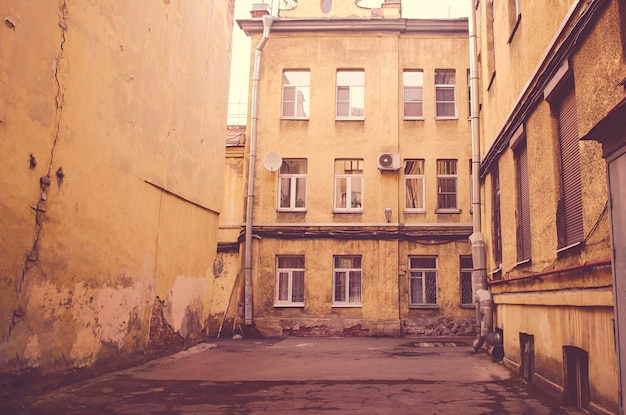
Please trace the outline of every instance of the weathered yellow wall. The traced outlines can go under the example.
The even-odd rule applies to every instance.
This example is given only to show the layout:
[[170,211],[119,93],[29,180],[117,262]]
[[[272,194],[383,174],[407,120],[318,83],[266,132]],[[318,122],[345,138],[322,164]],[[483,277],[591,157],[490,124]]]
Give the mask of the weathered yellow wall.
[[[0,155],[0,283],[0,365],[4,372],[37,367],[49,371],[124,361],[123,357],[153,348],[178,347],[198,341],[203,334],[212,295],[212,272],[222,194],[222,165],[231,41],[233,1],[201,4],[178,1],[144,2],[64,1],[38,4],[5,0],[0,9],[7,22],[0,29]],[[29,166],[29,154],[37,162]]]
[[[519,333],[533,334],[535,343],[535,372],[541,385],[562,398],[564,365],[563,346],[576,346],[589,352],[591,399],[591,409],[614,411],[617,406],[617,381],[613,323],[612,277],[610,267],[602,266],[574,272],[565,272],[536,279],[492,285],[497,311],[496,326],[504,331],[505,361],[517,368],[521,362]],[[504,279],[564,268],[610,258],[608,204],[606,168],[600,144],[589,141],[579,142],[582,189],[584,241],[580,248],[558,253],[557,208],[560,197],[560,178],[557,122],[547,101],[541,100],[525,115],[524,122],[528,155],[532,261],[526,265],[517,265],[516,232],[518,216],[515,163],[512,149],[507,147],[497,160],[499,169],[502,237],[502,275]],[[550,62],[541,62],[574,1],[554,1],[546,14],[546,5],[521,1],[521,21],[510,43],[506,43],[508,36],[497,35],[508,29],[508,22],[500,17],[508,13],[506,6],[514,2],[495,2],[496,62],[496,77],[491,89],[487,91],[487,82],[485,22],[481,21],[482,132],[484,144],[483,156],[489,151],[491,143],[505,130],[508,116],[528,98],[526,88]],[[620,19],[617,0],[605,4],[585,35],[579,39],[569,61],[575,84],[579,137],[587,133],[623,95],[623,88],[617,84],[626,76],[626,67],[620,34]],[[493,253],[492,228],[492,175],[488,171],[483,184],[485,218],[483,228],[487,241],[488,271],[496,269]],[[583,1],[573,13],[576,17],[586,7]],[[487,2],[480,1],[483,18]],[[565,24],[566,33],[572,24]]]
[[[268,231],[285,226],[301,226],[302,235],[290,238],[267,234],[254,241],[253,268],[253,313],[255,326],[263,335],[395,335],[404,334],[437,335],[472,334],[474,310],[460,307],[459,256],[470,254],[467,237],[471,231],[469,161],[471,157],[470,124],[468,120],[467,71],[469,67],[467,33],[405,33],[369,31],[357,32],[325,32],[299,31],[286,33],[276,21],[262,55],[259,88],[257,158],[255,188],[254,225]],[[266,170],[261,161],[269,151],[276,151],[284,158],[308,158],[306,213],[277,212],[279,173]],[[377,160],[380,152],[400,153],[401,158],[424,158],[426,173],[426,213],[403,212],[404,183],[402,172],[379,172]],[[334,161],[339,158],[362,158],[364,162],[363,212],[358,214],[333,213]],[[408,255],[433,255],[438,257],[438,307],[408,309]],[[362,254],[362,305],[357,307],[332,307],[333,255]],[[365,73],[365,121],[335,121],[336,75],[337,69],[362,69]],[[276,255],[305,255],[305,307],[275,307],[276,289]],[[310,69],[310,116],[308,120],[289,120],[280,118],[283,70]],[[458,214],[437,214],[436,162],[438,158],[458,159]],[[435,120],[434,73],[436,69],[456,69],[457,120]],[[402,109],[402,72],[405,68],[424,70],[424,120],[404,121]],[[423,239],[418,242],[394,239],[385,240],[371,232],[377,226],[391,232],[419,226],[441,226],[435,238],[447,231],[466,233],[447,241]],[[354,232],[365,232],[369,237],[356,236],[350,239],[308,237],[307,231],[331,230],[341,226],[351,226]],[[391,224],[387,224],[384,214],[385,208],[392,208]],[[261,37],[253,31],[252,38],[253,52]],[[319,11],[319,2],[301,3]]]

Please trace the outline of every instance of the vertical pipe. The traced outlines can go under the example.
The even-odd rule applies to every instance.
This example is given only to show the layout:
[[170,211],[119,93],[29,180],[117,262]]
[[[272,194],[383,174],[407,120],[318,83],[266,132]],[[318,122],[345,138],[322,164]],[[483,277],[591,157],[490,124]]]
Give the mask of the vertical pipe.
[[482,222],[481,214],[480,179],[480,130],[479,107],[479,85],[477,55],[476,10],[473,0],[469,2],[471,8],[468,21],[469,31],[470,75],[471,110],[470,118],[472,131],[472,200],[473,232],[469,239],[472,247],[473,270],[472,279],[476,317],[476,325],[477,337],[473,344],[475,351],[479,350],[486,341],[491,344],[499,344],[501,340],[498,334],[493,332],[493,315],[494,311],[492,295],[488,288],[486,270],[486,256],[484,239],[481,232]]
[[252,236],[254,196],[256,152],[258,109],[258,91],[260,75],[260,68],[262,53],[264,47],[268,40],[273,17],[269,15],[263,15],[263,35],[259,43],[256,48],[254,62],[252,93],[250,137],[249,160],[248,183],[245,232],[245,258],[244,271],[245,275],[244,288],[244,295],[245,299],[244,310],[244,321],[245,325],[249,325],[253,324],[252,303]]

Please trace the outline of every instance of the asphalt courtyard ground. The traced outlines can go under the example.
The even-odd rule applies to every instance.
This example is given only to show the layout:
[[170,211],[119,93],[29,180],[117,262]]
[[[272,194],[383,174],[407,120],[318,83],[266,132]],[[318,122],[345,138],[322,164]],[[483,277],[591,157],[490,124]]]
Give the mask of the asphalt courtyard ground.
[[554,401],[528,385],[485,353],[474,353],[469,339],[369,338],[287,338],[283,339],[265,339],[217,340],[213,343],[205,343],[183,352],[129,369],[112,373],[68,386],[43,395],[0,404],[0,414],[182,414],[366,414],[473,415],[484,414],[501,415],[510,414],[555,415],[568,413]]

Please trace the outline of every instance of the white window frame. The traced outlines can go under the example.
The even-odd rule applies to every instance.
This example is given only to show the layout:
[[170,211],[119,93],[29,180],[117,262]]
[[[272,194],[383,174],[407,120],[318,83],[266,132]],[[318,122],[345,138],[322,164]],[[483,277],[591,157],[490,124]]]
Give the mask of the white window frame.
[[[450,84],[439,84],[435,83],[435,119],[443,120],[448,119],[458,119],[457,99],[456,88],[456,80],[457,78],[455,69],[436,69],[435,72],[435,81],[437,78],[437,72],[454,72],[454,83]],[[454,115],[439,115],[437,111],[437,103],[447,104],[452,103],[454,106]],[[453,92],[453,101],[437,101],[437,91],[445,89],[451,89]]]
[[[335,120],[365,120],[365,70],[338,70],[336,77],[336,103]],[[352,110],[355,99],[359,92],[359,89],[363,99],[363,114],[352,115]],[[363,80],[345,82],[340,80],[340,76],[350,74],[361,74]],[[348,104],[349,113],[346,115],[339,115],[339,102]],[[348,100],[340,100],[339,93],[340,88],[347,88],[348,94]]]
[[[424,120],[424,88],[423,75],[424,75],[422,70],[403,70],[403,119],[408,120]],[[421,103],[422,106],[421,115],[406,115],[406,107],[407,103]],[[421,94],[422,96],[421,100],[407,100],[407,89],[411,89],[409,88],[421,89]],[[412,73],[417,73],[421,74],[421,83],[418,82],[414,84],[409,82],[406,78],[408,74]]]
[[[364,176],[362,166],[363,168],[363,159],[336,159],[335,164],[334,193],[334,208],[333,212],[338,213],[363,213],[364,195]],[[336,168],[338,162],[357,164],[357,168],[360,164],[361,169],[353,169],[357,171],[361,171],[361,173],[337,173]],[[343,179],[346,183],[345,190],[345,207],[341,206],[342,199],[337,197]],[[360,194],[360,205],[352,207],[352,194]],[[357,189],[353,188],[353,178],[360,182],[360,188]],[[346,196],[350,194],[350,199]]]
[[[426,213],[425,186],[425,174],[404,174],[404,211],[408,213]],[[421,195],[421,200],[423,205],[420,207],[413,207],[407,206],[408,198],[409,180],[416,180],[420,183]],[[422,172],[424,172],[425,164],[424,159],[405,159],[405,172],[406,170],[406,163],[412,161],[417,162],[421,161],[422,167]]]
[[[458,174],[458,160],[454,159],[437,159],[437,208],[436,213],[460,213],[459,204],[459,197]],[[452,194],[452,192],[443,192],[440,183],[441,179],[449,180],[454,178],[455,188],[454,194],[455,196],[455,202],[456,202],[454,207],[440,207],[439,202],[440,196],[444,194]],[[438,165],[440,161],[444,162],[455,161],[455,166],[456,174],[451,174],[439,173],[439,165]]]
[[[362,270],[362,255],[335,255],[333,258],[333,275],[332,304],[333,307],[361,307],[363,294],[362,289],[362,281],[363,277]],[[361,266],[360,268],[352,267],[345,268],[336,266],[336,258],[359,258]],[[351,301],[350,296],[350,280],[352,276],[356,276],[358,273],[359,280],[359,296],[358,301]],[[338,274],[343,274],[345,277],[344,301],[336,300],[336,292],[338,280]]]
[[[306,164],[307,173],[297,173],[293,174],[285,173],[281,173],[282,167],[279,169],[278,192],[278,202],[277,200],[278,211],[285,212],[302,212],[306,211],[306,206],[308,186],[307,187],[308,165],[308,159],[285,159],[283,163],[287,162],[290,160],[304,160]],[[290,198],[289,202],[289,206],[282,206],[283,188],[283,180],[288,180],[290,189],[289,194]],[[298,206],[298,201],[297,186],[298,180],[303,180],[304,190],[303,206]]]
[[[291,119],[308,120],[310,112],[310,70],[284,70],[283,73],[282,96],[281,103],[281,119]],[[302,84],[294,83],[296,84],[285,84],[286,74],[295,72],[302,73],[306,73],[308,77],[307,81]],[[297,114],[299,93],[302,93],[305,98],[303,102],[307,103],[303,106],[304,114],[300,116]],[[287,88],[294,88],[294,101],[287,101],[285,91]],[[285,103],[293,103],[293,114],[285,114]]]
[[[408,286],[409,308],[434,308],[438,307],[438,258],[435,256],[409,256],[408,261]],[[426,279],[429,276],[425,273],[434,273],[435,283],[435,302],[428,302],[427,287]],[[412,258],[419,259],[434,259],[435,263],[435,268],[419,268],[421,267],[412,268]],[[424,301],[420,303],[412,298],[412,286],[413,282],[418,280],[422,280],[422,290],[421,294]]]
[[[303,263],[304,265],[304,256],[300,255],[280,255],[276,257],[276,288],[275,307],[304,307],[304,279],[305,267],[299,268],[279,268],[279,262],[281,258],[295,257],[302,258]],[[303,277],[302,294],[302,301],[293,301],[294,289],[294,273],[301,272]],[[280,300],[281,285],[281,274],[286,274],[287,278],[287,300]]]

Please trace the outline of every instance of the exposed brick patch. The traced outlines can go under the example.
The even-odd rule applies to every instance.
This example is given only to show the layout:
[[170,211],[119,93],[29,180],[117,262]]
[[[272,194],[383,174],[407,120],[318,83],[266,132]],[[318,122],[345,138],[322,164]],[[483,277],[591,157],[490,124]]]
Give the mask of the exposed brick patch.
[[176,352],[184,349],[185,344],[185,340],[180,334],[175,332],[165,319],[163,314],[164,304],[157,296],[154,302],[150,323],[148,349],[151,350],[167,351]]
[[441,317],[439,318],[426,318],[417,320],[407,320],[403,322],[403,334],[413,336],[472,336],[476,335],[473,318],[455,318]]

